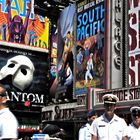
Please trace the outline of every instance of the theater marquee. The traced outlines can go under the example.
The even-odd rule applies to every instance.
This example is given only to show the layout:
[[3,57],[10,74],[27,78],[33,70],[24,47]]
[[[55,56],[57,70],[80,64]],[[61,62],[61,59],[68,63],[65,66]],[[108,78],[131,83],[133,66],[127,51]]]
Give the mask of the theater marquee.
[[112,94],[116,95],[119,99],[118,103],[121,103],[130,102],[128,103],[136,101],[140,101],[140,86],[135,86],[137,87],[125,88],[117,89],[109,90],[105,91],[107,90],[101,91],[97,91],[97,93],[95,95],[95,101],[94,105],[98,105],[103,103],[102,98],[103,95],[108,94]]

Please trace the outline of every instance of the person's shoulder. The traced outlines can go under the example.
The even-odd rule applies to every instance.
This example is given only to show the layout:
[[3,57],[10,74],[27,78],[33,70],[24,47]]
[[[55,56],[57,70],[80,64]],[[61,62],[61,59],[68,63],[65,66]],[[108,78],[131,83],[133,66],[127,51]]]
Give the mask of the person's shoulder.
[[97,124],[103,120],[103,115],[100,116],[94,119],[93,124]]
[[122,118],[115,114],[115,119],[118,121],[126,123],[124,118]]
[[80,127],[83,128],[87,127],[87,123],[83,125]]
[[94,121],[99,121],[103,119],[104,117],[104,115],[100,115],[102,116],[98,116]]

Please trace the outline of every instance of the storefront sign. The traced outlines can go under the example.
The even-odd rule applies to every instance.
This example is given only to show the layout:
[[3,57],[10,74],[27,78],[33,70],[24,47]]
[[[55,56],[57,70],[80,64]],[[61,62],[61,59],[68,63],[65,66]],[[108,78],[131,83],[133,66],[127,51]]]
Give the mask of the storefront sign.
[[43,108],[42,111],[42,121],[46,121],[59,120],[69,120],[73,118],[73,112],[75,107],[77,107],[77,103],[68,103],[70,104],[66,104],[52,105],[48,106]]
[[108,94],[112,94],[116,95],[119,99],[119,102],[135,101],[139,101],[140,99],[140,86],[136,87],[130,88],[125,88],[112,90],[104,91],[106,90],[102,91],[98,91],[95,96],[96,96],[95,99],[95,105],[101,104],[103,103],[102,98],[103,95]]

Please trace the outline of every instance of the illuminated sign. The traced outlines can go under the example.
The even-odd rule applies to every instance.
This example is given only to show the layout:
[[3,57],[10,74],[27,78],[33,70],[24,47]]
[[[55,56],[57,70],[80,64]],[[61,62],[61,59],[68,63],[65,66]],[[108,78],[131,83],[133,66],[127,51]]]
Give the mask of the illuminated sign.
[[115,0],[115,2],[114,7],[115,5],[114,12],[115,21],[113,25],[114,31],[114,39],[113,44],[114,42],[114,48],[116,56],[115,55],[114,61],[114,65],[116,69],[120,69],[121,62],[121,58],[120,54],[122,46],[121,43],[122,33],[121,28],[122,22],[122,18],[121,14],[122,16],[122,11],[121,6],[122,8],[121,3],[123,3],[119,0]]
[[101,104],[103,103],[102,98],[103,95],[108,94],[112,94],[116,95],[119,99],[118,103],[119,101],[119,103],[124,102],[130,101],[131,102],[136,101],[140,101],[140,86],[137,87],[129,88],[116,89],[112,90],[97,91],[97,93],[95,95],[95,105]]

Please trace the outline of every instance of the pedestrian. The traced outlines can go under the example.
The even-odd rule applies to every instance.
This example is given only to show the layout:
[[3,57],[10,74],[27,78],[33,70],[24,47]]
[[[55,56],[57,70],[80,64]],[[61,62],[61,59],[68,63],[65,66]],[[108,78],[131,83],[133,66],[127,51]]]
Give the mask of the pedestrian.
[[107,94],[105,95],[104,95],[102,99],[103,99],[104,105],[105,111],[104,109],[104,114],[99,117],[93,121],[90,128],[90,132],[92,135],[92,140],[122,140],[122,139],[124,136],[124,130],[126,129],[127,125],[124,119],[121,118],[114,113],[114,112],[116,108],[116,102],[118,102],[118,97],[112,94]]
[[134,106],[130,108],[131,116],[132,120],[131,124],[129,124],[128,128],[126,130],[126,136],[124,140],[139,140],[140,138],[140,107],[138,106]]
[[96,110],[90,110],[87,114],[87,123],[80,128],[79,133],[79,138],[77,139],[82,140],[91,140],[91,136],[92,136],[90,132],[89,131],[90,126],[92,122],[93,122],[96,117],[97,119],[97,115],[95,111]]
[[9,139],[16,140],[18,137],[18,122],[16,118],[12,112],[11,112],[6,103],[7,101],[7,99],[6,90],[3,85],[0,84],[0,139],[7,139],[11,140]]

